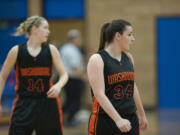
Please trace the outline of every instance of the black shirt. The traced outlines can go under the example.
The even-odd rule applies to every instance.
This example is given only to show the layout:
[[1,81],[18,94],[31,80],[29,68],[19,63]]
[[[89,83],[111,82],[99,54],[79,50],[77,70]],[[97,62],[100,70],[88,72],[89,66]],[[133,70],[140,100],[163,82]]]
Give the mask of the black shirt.
[[[136,111],[136,108],[135,103],[133,98],[134,90],[134,84],[135,78],[134,69],[131,61],[127,55],[123,52],[122,53],[121,57],[121,61],[119,61],[110,56],[105,50],[101,50],[97,52],[101,56],[104,63],[104,75],[105,89],[105,93],[108,98],[114,107],[119,113],[120,114],[130,114]],[[105,113],[103,109],[100,106],[100,108],[96,107],[99,106],[95,104],[98,104],[96,100],[94,100],[93,107],[95,110],[92,111],[94,111],[98,108],[98,112],[98,113],[103,114]]]
[[15,67],[16,73],[16,82],[17,84],[15,89],[17,93],[21,96],[30,96],[35,97],[42,96],[46,96],[46,93],[49,89],[51,84],[50,80],[52,72],[52,58],[50,50],[49,45],[48,43],[43,43],[41,46],[41,50],[37,56],[35,57],[34,57],[31,55],[29,53],[27,49],[27,43],[25,43],[18,46],[18,54],[16,63]]

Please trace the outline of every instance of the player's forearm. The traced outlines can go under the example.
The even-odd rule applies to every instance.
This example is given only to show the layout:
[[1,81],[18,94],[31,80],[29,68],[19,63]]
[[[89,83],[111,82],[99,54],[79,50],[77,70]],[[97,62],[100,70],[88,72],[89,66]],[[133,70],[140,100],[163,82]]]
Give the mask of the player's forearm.
[[64,86],[67,82],[68,81],[68,77],[67,73],[64,73],[64,74],[60,76],[58,82],[57,81],[56,86],[57,84],[60,89],[64,87]]
[[143,107],[140,97],[139,92],[136,85],[135,84],[134,93],[134,99],[137,109],[138,112],[140,116],[145,116],[144,108]]
[[95,96],[98,102],[103,109],[115,122],[121,120],[122,118],[121,117],[115,109],[109,100],[106,96],[105,94],[96,94]]
[[2,77],[0,72],[0,101],[1,103],[1,98],[4,87],[5,83],[5,81]]

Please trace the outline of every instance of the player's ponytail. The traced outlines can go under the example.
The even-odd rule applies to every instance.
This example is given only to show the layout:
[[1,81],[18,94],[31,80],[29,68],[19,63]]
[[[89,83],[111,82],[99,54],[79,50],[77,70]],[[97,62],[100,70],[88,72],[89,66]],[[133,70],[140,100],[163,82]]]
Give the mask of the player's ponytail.
[[121,34],[123,34],[124,30],[125,32],[126,26],[130,26],[132,25],[128,22],[124,20],[118,19],[119,20],[114,20],[110,23],[106,23],[102,26],[101,30],[100,41],[99,46],[99,50],[104,49],[106,44],[106,43],[110,43],[113,42],[115,33],[118,32]]
[[100,37],[99,49],[98,50],[104,49],[105,48],[106,40],[106,31],[107,27],[111,24],[110,23],[106,23],[102,26],[101,30]]
[[23,21],[17,29],[16,28],[16,33],[14,33],[14,36],[18,36],[24,34],[25,32],[25,23]]

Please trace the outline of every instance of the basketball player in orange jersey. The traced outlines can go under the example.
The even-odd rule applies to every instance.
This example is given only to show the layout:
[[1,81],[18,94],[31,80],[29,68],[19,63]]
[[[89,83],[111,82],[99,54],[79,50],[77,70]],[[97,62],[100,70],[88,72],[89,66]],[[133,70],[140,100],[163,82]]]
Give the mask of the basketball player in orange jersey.
[[[37,16],[33,16],[28,18],[23,22],[19,26],[15,35],[20,35],[25,33],[28,37],[28,41],[20,45],[16,45],[10,50],[0,73],[0,97],[1,97],[6,80],[13,66],[15,66],[16,76],[16,85],[15,89],[17,96],[14,102],[11,113],[10,120],[9,135],[31,135],[34,129],[37,135],[63,135],[62,118],[62,114],[60,102],[58,96],[61,91],[62,87],[67,83],[68,77],[60,58],[59,53],[55,46],[52,45],[47,42],[50,31],[49,30],[49,26],[47,21],[45,18]],[[60,77],[57,83],[53,85],[50,80],[52,73],[52,66],[54,66],[58,73]]]

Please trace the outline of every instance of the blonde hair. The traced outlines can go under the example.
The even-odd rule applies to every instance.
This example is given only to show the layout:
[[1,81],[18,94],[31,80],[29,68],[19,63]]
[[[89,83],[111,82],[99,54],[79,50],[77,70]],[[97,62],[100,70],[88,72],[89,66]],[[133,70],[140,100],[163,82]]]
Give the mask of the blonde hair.
[[17,36],[24,34],[26,34],[27,37],[29,37],[31,30],[32,27],[34,26],[38,28],[43,20],[47,20],[45,18],[38,16],[32,16],[28,18],[23,22],[22,22],[18,28],[16,30],[15,34],[12,35]]

